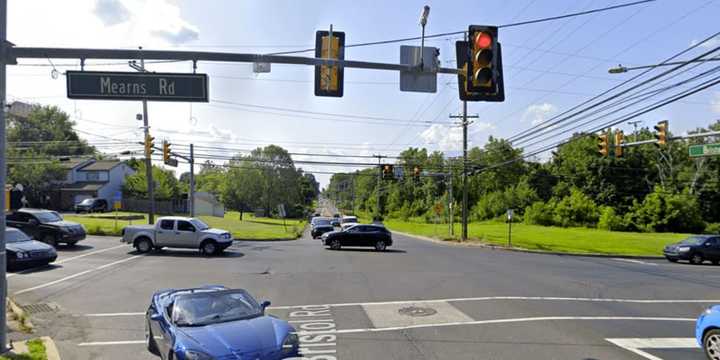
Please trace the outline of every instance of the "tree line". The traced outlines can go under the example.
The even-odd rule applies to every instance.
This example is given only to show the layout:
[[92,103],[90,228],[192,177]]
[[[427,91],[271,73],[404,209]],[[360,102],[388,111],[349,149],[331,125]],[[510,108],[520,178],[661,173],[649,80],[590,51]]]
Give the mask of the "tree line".
[[[468,151],[468,167],[472,173],[468,179],[469,214],[472,221],[503,220],[508,209],[513,209],[518,219],[529,224],[561,226],[581,226],[624,231],[663,232],[720,232],[720,157],[689,158],[689,145],[718,142],[720,137],[695,138],[672,141],[661,147],[649,144],[626,148],[622,157],[603,157],[599,154],[597,134],[577,133],[571,141],[560,146],[545,159],[535,158],[522,159],[523,150],[502,139],[491,137],[483,147],[474,147]],[[449,199],[452,191],[455,221],[459,217],[462,194],[462,159],[419,148],[409,148],[400,154],[395,166],[402,168],[403,178],[378,181],[379,169],[375,168],[333,175],[324,195],[335,200],[345,212],[377,214],[387,217],[431,222],[449,220]],[[654,139],[654,133],[646,127],[626,137],[633,141]],[[720,130],[720,121],[689,132],[694,133]],[[422,170],[421,177],[412,176],[415,166]],[[378,208],[378,193],[381,200]]]

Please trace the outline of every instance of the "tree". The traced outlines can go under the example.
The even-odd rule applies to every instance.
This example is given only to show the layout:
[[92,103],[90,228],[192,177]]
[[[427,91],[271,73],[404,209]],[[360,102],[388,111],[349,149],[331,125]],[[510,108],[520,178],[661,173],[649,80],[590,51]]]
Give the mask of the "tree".
[[[178,180],[176,179],[172,170],[166,170],[153,165],[152,170],[153,181],[157,184],[154,188],[154,195],[156,200],[163,200],[178,199],[180,195],[180,189]],[[123,194],[128,197],[148,199],[147,183],[147,179],[145,175],[145,164],[140,164],[138,171],[134,174],[127,176],[123,188]]]
[[8,144],[17,144],[15,148],[31,149],[32,152],[39,154],[70,156],[95,154],[95,149],[82,140],[74,129],[75,123],[69,119],[69,115],[56,106],[43,106],[35,104],[26,118],[9,115],[7,126],[7,138]]

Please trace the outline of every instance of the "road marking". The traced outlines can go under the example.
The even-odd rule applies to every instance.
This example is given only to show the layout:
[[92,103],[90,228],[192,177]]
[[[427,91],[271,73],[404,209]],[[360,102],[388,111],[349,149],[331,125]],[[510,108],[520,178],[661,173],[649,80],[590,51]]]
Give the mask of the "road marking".
[[[59,261],[52,263],[56,265],[65,263],[73,260],[100,253],[127,246],[125,243],[120,245],[104,249],[94,251],[84,254],[72,257]],[[19,274],[23,274],[31,272],[40,268],[46,267],[48,265],[42,265],[44,266],[30,268],[14,273],[8,274],[5,278],[9,278]]]
[[696,322],[695,318],[650,317],[614,316],[602,316],[598,317],[590,316],[555,316],[551,317],[536,317],[518,318],[498,319],[445,323],[421,324],[402,326],[378,328],[368,328],[312,331],[300,331],[296,333],[300,335],[329,334],[340,334],[359,333],[380,332],[395,331],[422,328],[458,326],[480,325],[545,321],[561,321],[565,320],[576,321],[585,321],[590,320],[595,321],[602,320],[606,321],[611,320],[615,321],[620,320],[645,321],[671,321]]
[[[306,305],[270,306],[266,310],[289,310],[315,306],[318,307],[342,307],[382,305],[424,304],[428,304],[448,302],[494,301],[503,300],[532,301],[562,301],[595,302],[630,303],[649,304],[663,304],[686,303],[720,303],[719,299],[671,299],[667,300],[649,299],[629,299],[607,298],[582,298],[560,297],[533,297],[511,296],[495,296],[491,297],[457,298],[445,299],[413,300],[374,302],[340,303],[330,304]],[[145,312],[125,312],[121,313],[94,313],[81,315],[79,316],[94,317],[133,316],[145,315]]]
[[699,348],[695,338],[607,338],[605,340],[617,346],[650,360],[663,360],[657,357],[639,349],[670,349]]
[[115,341],[93,342],[88,342],[80,343],[77,345],[81,347],[94,346],[105,346],[118,345],[139,344],[144,344],[147,342],[144,340],[131,340],[127,341]]
[[658,264],[654,263],[646,262],[638,260],[633,259],[619,258],[612,258],[612,260],[625,262],[638,264],[654,266],[658,266]]
[[[481,325],[511,323],[544,321],[579,320],[620,320],[643,321],[672,321],[695,322],[695,318],[644,317],[604,317],[578,316],[574,317],[564,316],[558,316],[554,317],[539,317],[496,319],[464,322],[431,324],[422,324],[406,326],[381,328],[338,329],[335,329],[328,325],[328,330],[297,331],[298,336],[306,336],[328,334],[340,334],[357,333],[378,332],[395,331],[411,329],[435,327],[461,326],[466,325]],[[114,341],[92,342],[81,343],[77,346],[102,346],[132,344],[145,344],[145,340],[129,340],[127,341]],[[332,322],[332,320],[317,320],[321,324]],[[605,339],[611,342],[619,339]],[[336,338],[328,338],[328,340],[334,341]],[[656,358],[648,358],[655,360],[663,360]]]
[[20,290],[14,293],[14,295],[18,295],[50,286],[84,275],[96,271],[101,270],[108,267],[129,261],[138,258],[142,257],[142,255],[136,255],[131,257],[123,259],[110,263],[91,269],[87,270],[71,275],[67,276],[63,278],[39,285],[32,287]]

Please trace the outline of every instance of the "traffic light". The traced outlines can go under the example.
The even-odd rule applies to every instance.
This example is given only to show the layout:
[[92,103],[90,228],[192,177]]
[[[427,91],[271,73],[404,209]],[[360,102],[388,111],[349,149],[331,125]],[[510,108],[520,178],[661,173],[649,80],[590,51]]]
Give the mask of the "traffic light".
[[659,146],[663,146],[667,144],[667,132],[669,124],[667,120],[663,120],[665,121],[660,121],[654,128],[656,132],[655,137],[657,140],[655,144],[655,145]]
[[598,144],[599,152],[602,156],[607,157],[609,153],[608,133],[603,133],[598,136]]
[[384,164],[382,170],[382,175],[383,179],[392,179],[393,175],[393,165],[388,164]]
[[[314,92],[316,96],[339,97],[343,97],[344,67],[336,65],[317,65],[315,68]],[[328,59],[344,60],[345,33],[332,31],[332,38],[329,31],[316,31],[315,52],[315,57]]]
[[614,142],[615,150],[615,157],[620,159],[623,155],[623,150],[624,150],[622,146],[624,143],[624,135],[623,131],[619,130],[615,132],[615,144]]
[[421,174],[421,170],[419,166],[415,166],[413,170],[413,175],[417,178],[418,176],[419,178]]
[[171,144],[167,141],[163,141],[163,160],[166,164],[170,159],[170,157],[171,147],[170,149]]
[[[472,54],[470,42],[466,41],[456,41],[456,58],[458,69],[458,81],[459,99],[465,101],[477,101],[502,102],[505,100],[503,75],[502,68],[502,59],[501,44],[497,41],[493,46],[493,51],[485,49],[485,53],[477,52],[481,60],[485,60],[491,51],[495,64],[490,68],[486,67],[480,69],[473,74],[473,66],[475,62],[471,55]],[[483,76],[488,74],[488,69],[490,70],[491,78],[491,86],[489,90],[477,91],[473,90],[473,78],[478,81],[478,76]],[[482,39],[487,39],[487,36],[481,36]],[[474,65],[474,69],[478,69],[478,65]],[[486,40],[480,40],[481,45]],[[495,35],[497,31],[495,27]]]
[[152,155],[154,151],[154,139],[156,139],[148,134],[147,134],[145,138],[145,144],[144,142],[145,149],[145,153],[146,157],[148,157]]

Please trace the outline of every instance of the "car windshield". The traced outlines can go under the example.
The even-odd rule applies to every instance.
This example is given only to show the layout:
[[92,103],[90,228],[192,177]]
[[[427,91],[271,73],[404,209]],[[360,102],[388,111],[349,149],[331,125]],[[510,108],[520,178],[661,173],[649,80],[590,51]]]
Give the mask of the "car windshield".
[[240,290],[226,291],[206,292],[180,295],[175,299],[172,314],[172,322],[179,326],[202,326],[216,323],[232,321],[256,317],[262,315],[263,310],[257,302],[247,292]]
[[315,221],[315,225],[320,226],[326,225],[330,225],[330,220],[328,219],[319,219]]
[[85,199],[79,203],[81,204],[79,205],[92,205],[94,201],[94,199]]
[[343,220],[342,218],[342,223],[357,223],[357,219],[355,218],[344,218]]
[[209,229],[209,227],[206,223],[199,219],[191,219],[191,223],[197,228],[201,231]]
[[34,214],[37,219],[42,223],[48,223],[62,221],[62,217],[57,213],[52,211],[49,211],[45,212],[38,212]]
[[5,234],[6,239],[6,243],[17,243],[21,242],[30,241],[31,239],[25,234],[22,231],[18,230],[7,230]]
[[680,244],[685,245],[700,245],[704,243],[708,238],[706,237],[696,236],[692,236],[680,242]]

